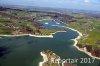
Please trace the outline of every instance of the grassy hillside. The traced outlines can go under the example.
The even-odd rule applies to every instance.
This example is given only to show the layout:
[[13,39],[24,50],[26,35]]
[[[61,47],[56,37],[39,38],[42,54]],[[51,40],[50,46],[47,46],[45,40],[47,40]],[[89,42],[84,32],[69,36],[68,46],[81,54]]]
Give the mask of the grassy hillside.
[[75,19],[78,21],[69,23],[69,27],[71,27],[79,31],[83,34],[83,37],[79,40],[78,44],[80,44],[84,46],[87,45],[91,45],[94,47],[92,48],[99,49],[100,49],[100,18],[84,17],[77,17],[79,16],[75,17]]
[[41,28],[42,25],[38,23],[38,20],[40,20],[44,18],[47,19],[52,19],[48,16],[45,16],[41,17],[43,14],[39,16],[40,15],[35,15],[39,13],[25,11],[11,10],[7,9],[9,10],[0,11],[0,34],[2,35],[6,35],[4,34],[8,35],[12,35],[23,34],[28,34],[43,35],[50,35],[48,34],[58,31],[56,30],[49,30],[42,27]]

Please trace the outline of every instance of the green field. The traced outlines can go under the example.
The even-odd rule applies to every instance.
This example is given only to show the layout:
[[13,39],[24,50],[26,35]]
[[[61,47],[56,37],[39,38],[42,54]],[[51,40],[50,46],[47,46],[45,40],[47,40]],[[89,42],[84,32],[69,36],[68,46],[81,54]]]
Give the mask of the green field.
[[38,22],[37,24],[38,20],[45,19],[43,18],[48,19],[52,19],[48,16],[41,17],[37,17],[35,12],[20,11],[12,10],[7,10],[5,11],[1,11],[0,14],[1,12],[0,17],[0,34],[2,35],[6,35],[4,34],[8,35],[12,35],[23,34],[28,34],[43,35],[50,35],[50,34],[55,32],[58,30],[48,30],[44,28],[39,25],[38,26]]
[[78,44],[82,44],[83,46],[88,45],[92,45],[94,49],[100,49],[100,18],[94,18],[90,17],[92,18],[88,17],[89,18],[82,17],[80,18],[76,17],[74,18],[78,21],[69,23],[69,27],[73,28],[79,31],[83,34],[83,37],[79,40]]

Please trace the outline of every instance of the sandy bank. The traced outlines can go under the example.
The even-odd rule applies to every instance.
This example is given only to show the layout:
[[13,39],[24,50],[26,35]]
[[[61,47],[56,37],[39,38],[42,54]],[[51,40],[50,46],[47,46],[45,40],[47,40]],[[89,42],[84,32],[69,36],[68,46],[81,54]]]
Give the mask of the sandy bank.
[[52,33],[49,35],[38,35],[26,34],[14,35],[0,35],[0,38],[4,37],[2,36],[7,37],[11,37],[24,36],[28,36],[39,37],[43,38],[42,37],[44,38],[47,37],[49,38],[53,38],[53,35],[59,32],[67,32],[65,31],[57,31],[53,33]]
[[45,53],[40,52],[41,56],[43,57],[43,61],[39,63],[39,66],[40,66],[44,65],[42,64],[48,61],[47,55],[43,54]]
[[74,29],[67,27],[65,28],[67,28],[77,32],[79,35],[77,38],[71,40],[75,41],[75,42],[73,46],[75,46],[78,50],[87,54],[91,57],[98,59],[100,59],[99,57],[97,57],[93,56],[90,52],[89,53],[85,47],[84,50],[80,48],[77,46],[78,40],[79,39],[82,37],[82,33]]

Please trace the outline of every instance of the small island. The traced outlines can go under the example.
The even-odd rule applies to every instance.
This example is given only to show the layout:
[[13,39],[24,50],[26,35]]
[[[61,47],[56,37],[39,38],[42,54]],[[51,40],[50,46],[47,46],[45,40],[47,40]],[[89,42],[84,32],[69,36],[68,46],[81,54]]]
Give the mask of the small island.
[[69,15],[61,13],[52,12],[48,11],[50,12],[34,11],[29,11],[18,9],[5,8],[1,7],[0,14],[0,33],[1,37],[3,35],[26,35],[28,34],[40,36],[46,36],[50,35],[50,37],[52,37],[51,34],[56,32],[59,31],[66,31],[63,29],[58,29],[60,30],[55,29],[51,30],[47,29],[44,28],[43,24],[39,23],[40,21],[45,19],[46,20],[51,20],[60,21],[65,24],[67,24],[67,27],[69,27],[77,30],[81,32],[83,36],[78,41],[77,47],[78,46],[81,50],[81,48],[84,49],[84,46],[86,48],[88,52],[90,52],[93,56],[100,57],[100,34],[99,36],[100,32],[100,18],[92,17],[94,16],[89,16],[78,13],[73,13]]
[[[60,12],[52,12],[52,10],[50,11],[44,11],[46,10],[42,11],[38,10],[39,11],[33,11],[35,10],[31,11],[18,9],[6,8],[0,7],[0,38],[1,36],[0,40],[2,37],[3,36],[20,36],[24,35],[24,36],[26,35],[38,37],[53,37],[53,33],[54,34],[58,32],[67,32],[66,28],[67,29],[72,30],[74,33],[74,31],[78,33],[76,34],[80,34],[74,39],[70,39],[74,42],[72,46],[73,47],[74,45],[75,49],[77,48],[80,51],[84,52],[90,56],[97,59],[100,59],[100,18],[95,17],[93,16],[89,16],[85,14],[77,13],[71,13],[71,14]],[[48,50],[46,50],[40,53],[43,57],[44,62],[40,62],[40,65],[38,66],[60,66],[59,63],[60,62],[54,63],[53,64],[54,60],[56,61],[60,60],[60,57],[52,51]],[[59,25],[60,23],[63,24],[64,24],[64,26],[60,26],[60,27],[60,29],[52,29],[48,29],[44,27],[44,24],[46,25],[50,25],[47,23],[41,24],[43,23],[40,22],[44,20],[50,20],[56,23],[57,24],[57,25],[55,25],[51,25],[56,27],[58,28],[59,26],[56,26]],[[63,63],[63,66],[76,66],[75,64],[65,63]],[[31,40],[30,43],[32,42]],[[57,23],[56,22],[57,20]]]
[[40,61],[39,66],[62,66],[60,65],[65,66],[76,66],[78,65],[74,64],[64,62],[60,63],[60,59],[61,60],[59,56],[53,52],[49,50],[45,50],[41,52],[41,54],[44,58],[42,59],[44,59],[43,63],[41,62]]

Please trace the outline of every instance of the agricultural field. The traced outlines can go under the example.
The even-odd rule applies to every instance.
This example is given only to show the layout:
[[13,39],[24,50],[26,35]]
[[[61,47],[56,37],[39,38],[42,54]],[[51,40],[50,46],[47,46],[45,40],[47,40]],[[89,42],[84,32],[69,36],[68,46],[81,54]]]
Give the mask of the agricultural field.
[[[77,45],[82,48],[85,47],[88,49],[86,50],[92,53],[92,54],[96,56],[100,56],[99,53],[100,55],[99,49],[100,51],[100,18],[86,17],[77,17],[79,16],[75,17],[76,21],[77,22],[73,22],[69,23],[69,27],[73,28],[81,32],[83,35],[81,38],[81,39],[78,40],[78,44]],[[97,54],[99,55],[96,55]]]
[[13,35],[24,34],[28,34],[43,35],[48,35],[52,33],[58,31],[56,30],[49,30],[42,27],[41,28],[42,25],[38,23],[38,20],[47,19],[51,19],[49,16],[39,17],[36,16],[37,13],[33,12],[22,11],[12,10],[8,10],[10,9],[4,11],[0,11],[0,34],[3,35]]

